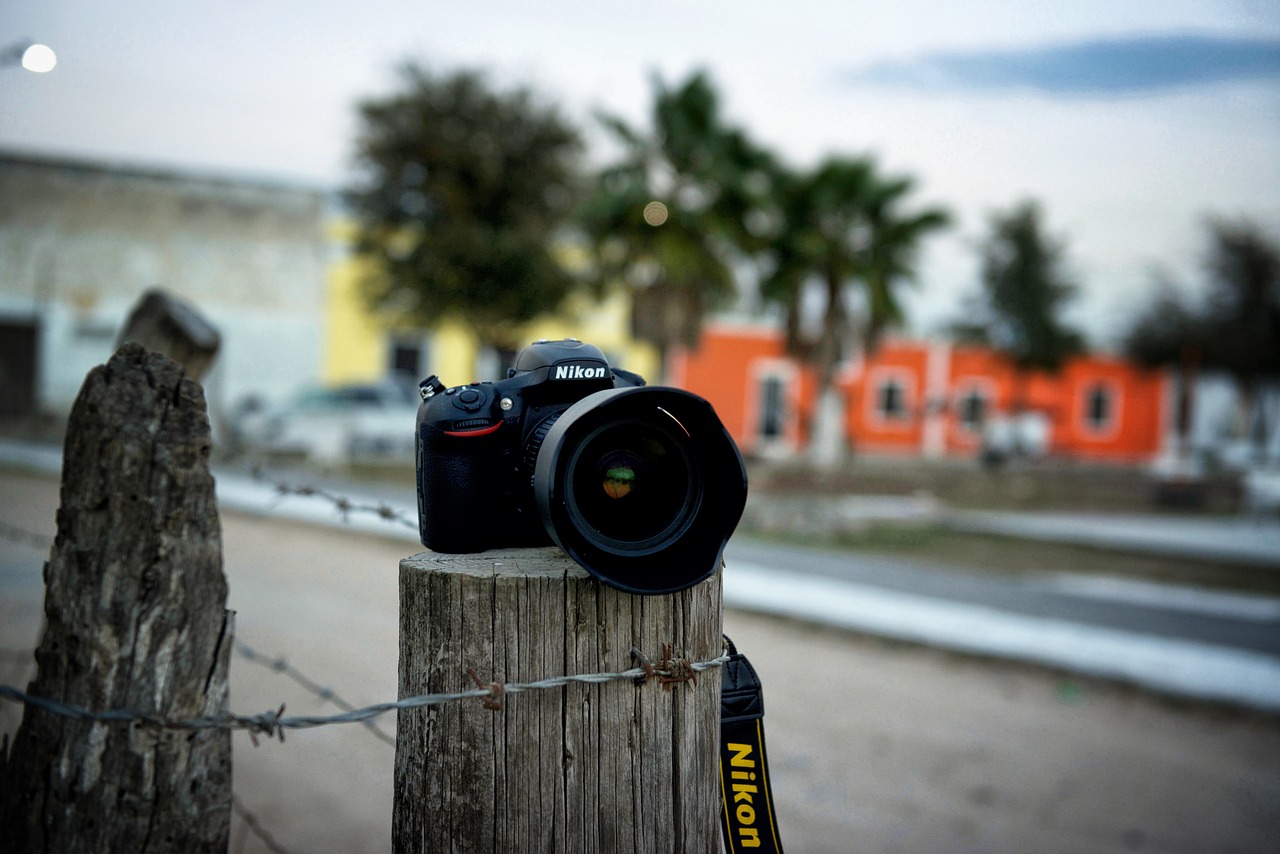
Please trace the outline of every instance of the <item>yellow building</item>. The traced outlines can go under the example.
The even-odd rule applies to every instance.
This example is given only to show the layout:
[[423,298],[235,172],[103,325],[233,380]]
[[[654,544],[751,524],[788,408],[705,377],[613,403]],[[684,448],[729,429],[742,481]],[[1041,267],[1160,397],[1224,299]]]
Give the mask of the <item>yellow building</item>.
[[[327,386],[381,381],[393,377],[409,377],[415,382],[430,374],[436,374],[448,385],[504,378],[512,354],[503,354],[483,346],[467,328],[455,322],[444,322],[432,330],[398,327],[367,309],[360,292],[360,281],[368,271],[367,262],[344,250],[329,266],[325,294],[322,381]],[[612,365],[638,373],[657,385],[658,357],[653,347],[634,340],[629,334],[629,299],[620,291],[599,302],[584,295],[571,298],[556,314],[523,325],[518,341],[572,337],[595,344],[603,350]],[[330,229],[336,245],[347,246],[351,231],[351,225],[339,222]]]

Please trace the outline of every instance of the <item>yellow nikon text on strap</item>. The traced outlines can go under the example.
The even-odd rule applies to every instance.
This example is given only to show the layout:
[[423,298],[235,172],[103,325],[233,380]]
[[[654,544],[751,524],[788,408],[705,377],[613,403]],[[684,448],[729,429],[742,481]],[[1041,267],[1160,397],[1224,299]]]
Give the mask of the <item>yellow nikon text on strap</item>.
[[725,846],[729,854],[751,850],[766,854],[781,853],[770,787],[762,721],[763,706],[761,685],[749,663],[726,638],[731,657],[722,670],[721,745],[720,771],[722,792],[722,828]]

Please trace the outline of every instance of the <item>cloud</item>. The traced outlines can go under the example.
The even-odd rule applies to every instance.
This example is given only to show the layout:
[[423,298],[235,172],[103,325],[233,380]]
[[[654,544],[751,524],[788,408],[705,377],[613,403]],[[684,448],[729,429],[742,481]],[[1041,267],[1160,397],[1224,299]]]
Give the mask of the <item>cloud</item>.
[[1027,89],[1058,97],[1081,97],[1149,93],[1203,85],[1250,80],[1280,80],[1280,39],[1181,35],[1154,36],[1150,35],[1002,51],[980,51],[930,54],[912,60],[879,62],[851,72],[853,82],[914,89],[988,91]]

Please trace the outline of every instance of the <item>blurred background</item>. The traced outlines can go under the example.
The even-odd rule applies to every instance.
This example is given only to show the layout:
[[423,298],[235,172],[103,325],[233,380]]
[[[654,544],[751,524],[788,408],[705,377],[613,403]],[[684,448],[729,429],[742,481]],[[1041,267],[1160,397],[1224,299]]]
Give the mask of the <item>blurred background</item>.
[[[873,790],[850,774],[839,798],[817,782],[840,772],[814,743],[782,741],[783,804],[803,850],[839,850],[853,827],[880,850],[1060,850],[1264,850],[1280,833],[1280,386],[1280,8],[1262,0],[1056,4],[911,0],[872,10],[840,3],[428,4],[381,0],[348,9],[293,1],[194,8],[145,0],[115,5],[10,0],[0,12],[0,426],[11,467],[55,446],[85,373],[112,354],[131,308],[157,288],[201,312],[221,334],[220,352],[206,378],[220,486],[265,465],[283,478],[413,509],[413,421],[420,379],[436,373],[447,386],[498,378],[531,339],[572,336],[600,345],[613,364],[708,397],[748,460],[752,493],[726,576],[727,623],[772,650],[818,650],[840,662],[842,691],[882,676],[877,714],[827,720],[848,769],[871,756],[902,783]],[[972,718],[930,717],[939,757],[974,763],[1000,734],[980,728],[994,720],[1021,738],[981,780],[947,790],[948,771],[895,754],[912,743],[902,709],[953,703]],[[253,610],[301,582],[282,568],[276,590],[259,573],[272,539],[250,521],[279,508],[269,501],[228,526],[233,600],[253,632]],[[39,564],[28,542],[5,551],[6,646],[29,649],[38,630]],[[1079,792],[1117,778],[1115,746],[1095,732],[1162,734],[1126,761],[1150,810],[1130,820]],[[795,678],[778,713],[798,733],[825,719]],[[1015,827],[1018,786],[1071,815]],[[388,658],[362,701],[392,693],[393,636],[349,655]],[[299,811],[260,773],[247,784],[286,829]],[[283,655],[321,641],[261,617],[256,626]],[[43,526],[17,480],[4,492],[9,525]],[[372,622],[395,615],[391,558],[378,575]],[[1215,745],[1171,768],[1152,758],[1198,734]],[[1017,757],[1051,741],[1042,776],[1029,783]],[[269,704],[275,694],[240,668],[245,695]],[[1083,777],[1062,770],[1081,750],[1093,759]],[[355,830],[343,850],[386,845]],[[1064,719],[1096,699],[1087,728]],[[857,814],[831,798],[874,803]]]
[[[196,302],[224,331],[222,359],[208,385],[216,419],[294,400],[304,389],[440,375],[450,384],[496,376],[530,335],[576,332],[648,377],[711,387],[747,420],[730,426],[748,453],[807,447],[825,389],[847,410],[818,441],[946,455],[966,450],[985,416],[1023,414],[1023,446],[1134,461],[1157,455],[1176,430],[1171,401],[1144,402],[1131,425],[1129,401],[1175,391],[1144,386],[1110,355],[1187,367],[1200,404],[1190,418],[1195,443],[1250,429],[1229,376],[1231,357],[1169,342],[1132,341],[1135,326],[1169,311],[1200,317],[1236,252],[1273,258],[1280,220],[1279,16],[1267,2],[1084,4],[910,2],[873,13],[815,2],[783,9],[661,3],[605,11],[573,1],[531,11],[511,2],[461,10],[389,2],[349,11],[286,3],[189,11],[146,1],[115,10],[13,1],[0,19],[7,59],[0,99],[6,410],[65,412],[87,367],[104,360],[126,311],[145,287],[161,286]],[[928,350],[950,342],[984,343],[1031,367],[1056,367],[1073,351],[1095,360],[1083,376],[1024,393],[994,365],[968,366]],[[1027,239],[1044,280],[1025,317],[1011,317],[990,259]],[[50,45],[57,65],[45,74],[23,71],[14,51],[33,41]],[[724,374],[698,368],[744,336],[758,341]],[[510,238],[502,254],[479,233],[500,222]],[[439,270],[467,263],[470,279],[445,281]],[[858,423],[881,410],[895,430]],[[521,119],[535,138],[510,133]]]

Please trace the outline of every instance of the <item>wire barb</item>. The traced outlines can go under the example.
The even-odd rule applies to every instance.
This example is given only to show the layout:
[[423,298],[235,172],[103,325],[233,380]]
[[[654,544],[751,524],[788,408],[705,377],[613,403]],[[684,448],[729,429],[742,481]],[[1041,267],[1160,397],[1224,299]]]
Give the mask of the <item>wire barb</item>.
[[[295,668],[283,657],[272,657],[259,652],[244,642],[236,639],[234,649],[238,655],[248,661],[259,664],[285,676],[320,699],[331,703],[346,712],[356,711],[356,707],[341,696],[333,689],[319,684]],[[359,722],[381,741],[394,747],[396,743],[395,737],[382,730],[374,719]]]
[[631,647],[631,660],[638,665],[643,671],[643,675],[636,677],[633,681],[636,686],[645,684],[655,676],[655,668],[651,661],[636,647]]
[[663,657],[661,668],[665,673],[659,677],[660,684],[669,689],[673,683],[690,683],[696,687],[696,672],[687,658],[673,658],[674,650],[670,644],[664,643],[662,647]]
[[473,681],[478,689],[483,689],[488,692],[486,696],[482,697],[482,704],[485,709],[493,711],[503,711],[503,698],[505,691],[504,685],[500,682],[483,683],[474,669],[469,667],[466,672]]

